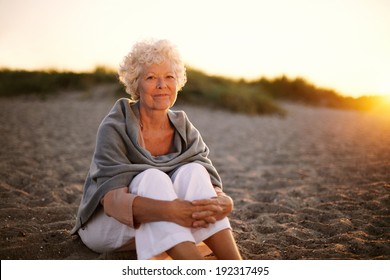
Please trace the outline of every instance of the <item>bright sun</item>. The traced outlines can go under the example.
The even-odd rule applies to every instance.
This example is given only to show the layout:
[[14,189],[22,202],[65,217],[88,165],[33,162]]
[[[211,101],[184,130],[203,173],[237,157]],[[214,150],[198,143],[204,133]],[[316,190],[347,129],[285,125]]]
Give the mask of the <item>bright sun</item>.
[[379,99],[377,104],[373,109],[373,111],[375,111],[383,115],[384,116],[390,117],[390,95],[384,95]]
[[386,106],[390,106],[390,94],[386,95],[385,95],[381,98],[383,98],[383,101]]

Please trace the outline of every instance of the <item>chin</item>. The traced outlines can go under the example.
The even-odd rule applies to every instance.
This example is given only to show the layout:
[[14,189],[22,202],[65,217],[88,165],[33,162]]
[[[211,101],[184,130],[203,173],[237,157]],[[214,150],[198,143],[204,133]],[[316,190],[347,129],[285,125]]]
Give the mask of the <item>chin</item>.
[[166,104],[161,104],[154,106],[154,109],[157,110],[166,110],[170,109],[173,105],[174,104],[168,103]]

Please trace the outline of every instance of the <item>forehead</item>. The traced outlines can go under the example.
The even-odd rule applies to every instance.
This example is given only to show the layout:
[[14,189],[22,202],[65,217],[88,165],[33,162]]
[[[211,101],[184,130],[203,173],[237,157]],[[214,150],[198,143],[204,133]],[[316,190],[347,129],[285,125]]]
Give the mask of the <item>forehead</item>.
[[159,64],[144,65],[143,69],[143,73],[162,73],[173,72],[173,65],[169,61],[165,61]]

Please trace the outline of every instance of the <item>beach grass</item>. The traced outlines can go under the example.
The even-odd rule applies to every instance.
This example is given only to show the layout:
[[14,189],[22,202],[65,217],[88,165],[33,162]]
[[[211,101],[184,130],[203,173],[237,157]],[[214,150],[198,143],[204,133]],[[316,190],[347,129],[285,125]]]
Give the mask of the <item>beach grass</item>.
[[[261,78],[253,81],[237,80],[229,79],[224,77],[208,75],[196,69],[187,68],[188,81],[180,94],[179,102],[183,102],[227,110],[234,112],[256,115],[270,114],[283,116],[287,113],[280,102],[291,102],[314,106],[353,110],[370,110],[380,102],[380,97],[366,96],[355,98],[343,96],[333,90],[321,88],[314,85],[302,78],[290,79],[284,76],[272,79]],[[64,72],[51,69],[35,71],[0,69],[0,97],[9,97],[25,95],[34,95],[44,99],[62,91],[87,91],[97,85],[104,84],[118,84],[113,96],[127,96],[119,81],[115,71],[105,66],[97,66],[93,71],[79,73],[66,71]]]

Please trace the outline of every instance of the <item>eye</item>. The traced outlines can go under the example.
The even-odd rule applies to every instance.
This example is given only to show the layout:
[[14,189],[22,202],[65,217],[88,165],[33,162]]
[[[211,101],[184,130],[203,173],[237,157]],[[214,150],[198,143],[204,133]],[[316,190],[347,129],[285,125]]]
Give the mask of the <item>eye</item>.
[[175,79],[175,76],[171,75],[168,75],[167,78],[170,79]]
[[154,78],[154,76],[152,75],[148,75],[150,76],[146,76],[146,80],[153,80]]

